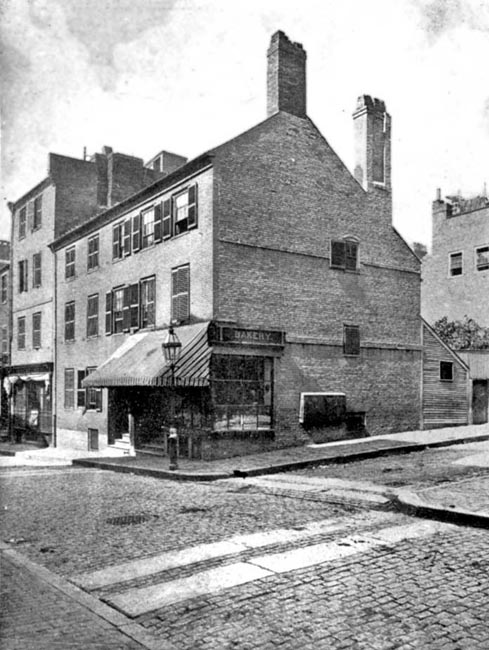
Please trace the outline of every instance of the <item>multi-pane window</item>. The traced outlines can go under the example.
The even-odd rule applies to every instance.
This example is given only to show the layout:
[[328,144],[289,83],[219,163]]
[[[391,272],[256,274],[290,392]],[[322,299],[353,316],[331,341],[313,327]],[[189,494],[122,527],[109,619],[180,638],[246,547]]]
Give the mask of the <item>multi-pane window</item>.
[[99,235],[97,234],[88,239],[88,247],[87,266],[87,270],[90,271],[98,268],[99,264]]
[[86,390],[83,386],[82,383],[86,376],[86,370],[77,370],[77,398],[76,403],[78,407],[86,407]]
[[117,288],[112,293],[112,333],[119,333],[123,331],[123,310],[124,288]]
[[33,349],[37,349],[41,348],[41,319],[42,317],[41,312],[37,312],[32,315],[32,343]]
[[19,288],[19,293],[27,292],[28,288],[28,260],[21,260],[18,262]]
[[190,314],[190,269],[189,265],[185,265],[172,270],[172,294],[171,317],[172,322],[188,321]]
[[33,255],[33,267],[32,271],[33,277],[33,288],[40,287],[42,283],[42,279],[41,256],[41,252],[40,252]]
[[217,355],[212,355],[211,376],[211,387],[215,409],[214,414],[215,418],[214,425],[214,430],[232,430],[247,431],[265,429],[269,429],[272,423],[273,381],[272,373],[273,365],[272,359],[264,357],[229,355]]
[[2,304],[6,303],[8,299],[8,273],[6,272],[1,275],[1,300]]
[[75,301],[70,301],[65,304],[65,341],[73,341],[75,338]]
[[26,344],[26,320],[25,316],[21,316],[23,317],[18,317],[17,322],[17,346],[18,350],[25,350]]
[[145,328],[153,326],[155,323],[155,277],[143,280],[140,282],[140,295],[141,309],[140,316],[141,322],[140,324],[141,328]]
[[26,235],[27,211],[27,207],[25,206],[20,209],[19,214],[19,223],[18,238],[21,239],[25,237]]
[[113,240],[112,259],[115,260],[123,258],[123,244],[124,226],[124,222],[119,222],[113,226]]
[[7,326],[3,326],[2,328],[1,335],[1,352],[4,357],[8,354],[8,330]]
[[352,271],[356,271],[358,267],[358,243],[353,241],[345,240],[341,241],[331,241],[331,252],[330,263],[331,267]]
[[174,234],[177,235],[190,229],[197,225],[197,185],[192,185],[174,198]]
[[76,251],[74,245],[65,251],[65,279],[75,278]]
[[99,298],[98,294],[94,294],[88,297],[87,302],[87,337],[93,337],[98,335],[98,325],[99,303]]
[[476,249],[476,265],[477,271],[489,270],[489,246],[483,246]]
[[449,257],[449,276],[455,276],[462,275],[463,271],[463,256],[462,252],[457,252],[455,253],[451,253]]
[[33,216],[32,227],[33,230],[36,230],[40,228],[42,224],[42,195],[38,195],[34,200]]
[[348,356],[358,356],[360,353],[360,330],[358,326],[348,325],[344,325],[344,340],[343,342],[344,354]]
[[440,381],[453,381],[453,362],[444,361],[440,361]]
[[[90,387],[86,389],[86,408],[89,410],[93,410],[102,411],[102,389],[100,388]],[[86,370],[86,376],[90,375],[94,371],[96,370],[96,367],[88,367]]]
[[155,212],[154,207],[142,213],[141,220],[141,248],[145,248],[149,247],[154,244],[155,238]]
[[74,398],[75,396],[75,372],[73,368],[66,368],[64,372],[64,409],[74,408],[75,402]]

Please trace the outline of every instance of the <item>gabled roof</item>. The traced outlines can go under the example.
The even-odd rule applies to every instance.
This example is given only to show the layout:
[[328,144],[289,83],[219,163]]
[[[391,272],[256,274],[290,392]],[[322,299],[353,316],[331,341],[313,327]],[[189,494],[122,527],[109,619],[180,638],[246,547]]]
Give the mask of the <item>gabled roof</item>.
[[433,336],[446,350],[455,360],[458,364],[462,366],[469,372],[470,369],[466,362],[453,350],[443,341],[435,331],[421,315],[420,317],[423,324],[429,331]]

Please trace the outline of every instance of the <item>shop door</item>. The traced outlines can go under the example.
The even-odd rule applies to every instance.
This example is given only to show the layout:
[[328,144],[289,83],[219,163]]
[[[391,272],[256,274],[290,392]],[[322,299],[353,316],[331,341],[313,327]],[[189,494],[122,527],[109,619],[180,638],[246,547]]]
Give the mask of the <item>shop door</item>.
[[482,424],[488,422],[488,403],[489,397],[488,384],[488,380],[473,380],[473,387],[472,401],[473,421],[474,424]]

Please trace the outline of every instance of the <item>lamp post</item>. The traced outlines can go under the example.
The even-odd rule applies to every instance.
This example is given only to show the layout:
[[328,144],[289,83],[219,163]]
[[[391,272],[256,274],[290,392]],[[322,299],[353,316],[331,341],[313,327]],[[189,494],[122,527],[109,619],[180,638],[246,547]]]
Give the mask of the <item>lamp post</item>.
[[175,385],[175,366],[180,354],[182,345],[171,325],[166,338],[162,345],[162,349],[166,363],[170,364],[171,374],[171,391],[170,414],[170,420],[168,446],[168,450],[170,462],[169,469],[174,470],[178,469],[178,435],[175,411],[175,400],[176,396]]

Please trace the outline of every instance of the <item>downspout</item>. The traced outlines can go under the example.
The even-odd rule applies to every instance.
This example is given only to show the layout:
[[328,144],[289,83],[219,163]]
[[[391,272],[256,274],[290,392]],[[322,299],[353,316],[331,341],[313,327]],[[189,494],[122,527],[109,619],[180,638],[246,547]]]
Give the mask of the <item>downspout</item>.
[[53,308],[53,317],[54,321],[53,326],[53,373],[51,385],[52,405],[52,422],[53,432],[52,443],[53,447],[57,447],[57,251],[53,248],[54,262],[54,285]]

